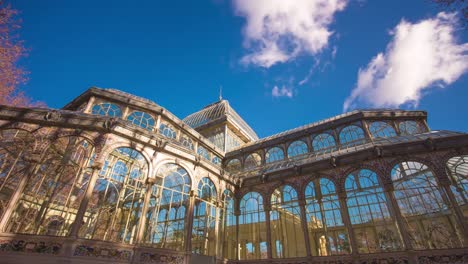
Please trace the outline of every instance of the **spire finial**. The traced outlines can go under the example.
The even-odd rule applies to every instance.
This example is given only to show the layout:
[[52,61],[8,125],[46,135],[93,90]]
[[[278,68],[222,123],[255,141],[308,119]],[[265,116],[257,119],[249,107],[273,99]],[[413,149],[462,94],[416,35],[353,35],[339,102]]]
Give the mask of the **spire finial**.
[[219,89],[219,101],[223,100],[222,99],[222,86],[220,86]]

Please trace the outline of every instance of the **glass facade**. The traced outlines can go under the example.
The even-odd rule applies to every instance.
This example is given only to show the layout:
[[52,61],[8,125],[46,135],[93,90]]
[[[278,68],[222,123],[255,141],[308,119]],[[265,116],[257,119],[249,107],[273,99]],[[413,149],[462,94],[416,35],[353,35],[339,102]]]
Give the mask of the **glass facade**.
[[[278,134],[269,138],[246,141],[250,132],[244,123],[237,132],[233,125],[224,125],[227,103],[223,102],[225,108],[213,107],[212,120],[205,120],[199,115],[193,116],[194,129],[167,112],[141,101],[137,108],[113,98],[95,98],[90,103],[77,102],[80,112],[75,118],[68,109],[62,116],[44,112],[22,119],[20,111],[15,123],[4,123],[0,128],[0,242],[1,252],[42,253],[57,256],[64,258],[97,258],[101,261],[129,263],[186,263],[199,257],[206,262],[235,263],[264,261],[272,263],[308,263],[316,260],[322,263],[385,263],[378,259],[398,259],[397,263],[421,263],[438,252],[448,255],[448,263],[466,249],[468,205],[468,135],[447,131],[429,131],[421,114],[408,111],[397,114],[369,112],[363,117],[357,112]],[[77,121],[85,124],[71,128]]]

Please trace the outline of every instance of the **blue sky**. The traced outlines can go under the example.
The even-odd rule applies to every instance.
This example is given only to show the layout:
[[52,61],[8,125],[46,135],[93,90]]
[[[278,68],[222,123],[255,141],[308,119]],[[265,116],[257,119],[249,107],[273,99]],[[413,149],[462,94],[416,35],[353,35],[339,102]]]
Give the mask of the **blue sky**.
[[119,89],[153,100],[181,118],[217,100],[219,87],[223,86],[223,95],[261,137],[340,114],[346,109],[374,107],[387,107],[425,110],[429,112],[429,126],[433,128],[468,132],[468,124],[464,115],[468,94],[466,29],[462,29],[453,16],[426,0],[399,1],[316,0],[320,7],[310,5],[310,0],[266,1],[225,0],[195,1],[111,1],[13,0],[11,6],[21,11],[22,29],[18,32],[31,52],[20,62],[30,73],[29,82],[21,87],[32,97],[54,108],[60,108],[91,86]]

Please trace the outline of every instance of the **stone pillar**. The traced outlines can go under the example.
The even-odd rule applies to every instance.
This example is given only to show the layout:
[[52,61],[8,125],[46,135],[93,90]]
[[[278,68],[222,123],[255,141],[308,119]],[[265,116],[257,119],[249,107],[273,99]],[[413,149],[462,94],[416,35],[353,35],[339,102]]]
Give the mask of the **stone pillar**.
[[[0,221],[0,231],[5,232],[7,227],[8,222],[16,207],[26,186],[32,175],[37,173],[43,160],[44,156],[47,152],[47,148],[41,153],[40,157],[36,158],[33,157],[30,161],[31,167],[21,179],[7,206]],[[27,157],[30,158],[32,157]]]
[[144,201],[141,213],[141,217],[138,225],[137,234],[135,240],[135,244],[138,244],[144,241],[144,236],[146,224],[148,220],[147,217],[148,206],[151,198],[152,193],[152,189],[156,180],[157,179],[148,177],[146,181],[146,191],[144,199]]
[[404,221],[404,219],[399,209],[398,204],[394,195],[394,185],[390,182],[388,182],[383,185],[384,194],[387,200],[390,213],[392,217],[395,221],[401,237],[404,249],[407,250],[413,250],[408,229]]
[[99,173],[102,168],[103,163],[95,162],[94,163],[91,168],[92,172],[88,185],[86,189],[85,195],[82,200],[78,209],[74,222],[73,222],[69,236],[74,237],[74,238],[78,237],[79,230],[83,222],[83,218],[87,208],[90,199],[96,183],[99,176]]
[[[227,148],[228,148],[227,143],[228,145],[228,129],[227,122],[224,126],[224,146],[223,150],[226,152],[228,151]],[[243,165],[242,166],[243,168]]]
[[[265,220],[267,235],[266,239],[267,249],[267,258],[270,259],[272,258],[272,252],[271,239],[271,235],[270,216],[271,206],[269,202],[268,202],[264,204]],[[258,249],[260,250],[260,242],[259,245]]]
[[399,123],[395,120],[390,121],[392,122],[392,125],[394,129],[397,134],[397,135],[401,135],[401,131],[400,130]]
[[191,190],[190,193],[189,203],[189,207],[187,211],[188,216],[187,214],[186,234],[185,249],[188,254],[191,254],[192,246],[191,242],[192,237],[193,219],[193,214],[194,210],[195,200],[197,196],[195,190]]
[[159,129],[161,122],[161,115],[158,115],[156,119],[155,127],[155,131],[158,135],[159,133]]
[[127,120],[128,114],[129,116],[130,108],[127,106],[125,106],[122,114],[122,119]]
[[426,129],[425,133],[427,131],[431,131],[426,119],[423,119],[422,122]]
[[371,133],[370,132],[367,121],[362,120],[361,122],[362,126],[362,127],[364,130],[366,139],[367,139],[371,142],[373,142],[373,137]]
[[91,110],[94,104],[96,98],[94,97],[96,96],[91,96],[84,110],[83,109],[83,113],[91,113]]
[[450,187],[450,182],[448,178],[441,180],[439,177],[439,185],[443,188],[441,188],[443,192],[442,196],[447,205],[452,211],[455,216],[455,219],[460,230],[460,232],[457,232],[462,243],[465,247],[468,243],[468,224],[464,217],[463,213],[457,203],[455,196],[454,196]]
[[306,248],[307,256],[310,257],[312,256],[311,252],[311,248],[309,234],[307,219],[306,208],[305,210],[306,203],[305,199],[303,197],[299,199],[299,203],[301,216],[301,221],[302,229],[304,233],[305,244]]
[[223,220],[225,219],[220,216],[224,213],[224,204],[221,200],[216,203],[216,219],[215,232],[215,236],[217,240],[216,243],[216,255],[217,259],[223,259],[223,255],[224,235],[224,231],[222,227],[224,227],[224,223],[221,222],[222,218]]
[[239,243],[239,224],[240,210],[236,209],[234,212],[234,214],[236,218],[236,243],[235,258],[236,260],[240,260]]
[[[335,141],[336,147],[337,150],[341,149],[341,143],[338,132],[337,133],[337,128],[335,128],[337,127],[333,128],[332,133],[333,131],[333,136]],[[312,148],[313,143],[312,145],[313,141],[311,144]]]
[[347,196],[346,192],[342,191],[338,193],[338,197],[341,210],[341,213],[344,224],[348,232],[348,234],[351,246],[352,255],[357,256],[358,254],[358,247],[356,242],[355,237],[351,223],[346,200],[347,200]]

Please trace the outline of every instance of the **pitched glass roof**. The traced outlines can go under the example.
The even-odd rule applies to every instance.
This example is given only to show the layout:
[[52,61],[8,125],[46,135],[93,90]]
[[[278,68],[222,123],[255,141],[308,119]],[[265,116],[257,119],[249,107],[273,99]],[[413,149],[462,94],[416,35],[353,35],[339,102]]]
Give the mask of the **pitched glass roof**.
[[257,140],[258,138],[257,134],[254,131],[238,114],[230,105],[227,100],[221,100],[203,108],[203,109],[188,116],[183,119],[186,124],[195,129],[208,124],[219,120],[228,119],[235,125],[249,136],[253,140]]

